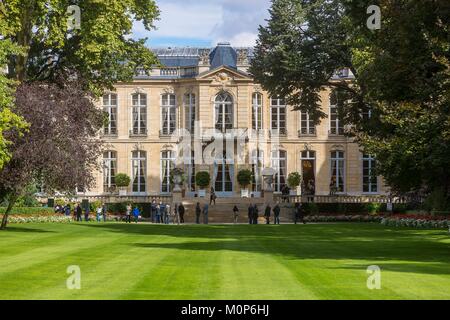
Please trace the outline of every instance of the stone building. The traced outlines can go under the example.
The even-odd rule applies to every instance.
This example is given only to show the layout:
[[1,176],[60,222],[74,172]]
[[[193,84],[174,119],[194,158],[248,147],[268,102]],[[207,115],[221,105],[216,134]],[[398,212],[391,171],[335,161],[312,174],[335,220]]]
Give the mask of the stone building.
[[[151,74],[139,73],[131,83],[117,83],[114,92],[106,92],[99,104],[109,115],[110,122],[101,135],[109,147],[102,157],[103,169],[97,173],[97,186],[86,194],[93,195],[108,194],[115,191],[115,174],[127,173],[133,181],[127,191],[128,196],[171,194],[170,173],[175,167],[182,167],[186,176],[183,193],[185,197],[195,196],[199,190],[195,185],[195,172],[207,171],[211,174],[212,184],[219,197],[238,196],[241,189],[236,180],[237,172],[244,167],[253,170],[253,182],[248,188],[251,196],[260,197],[262,186],[261,170],[269,166],[276,170],[274,187],[276,192],[281,191],[290,172],[299,172],[302,176],[302,184],[296,191],[300,194],[328,195],[332,191],[348,195],[383,194],[385,190],[382,179],[371,174],[375,164],[373,158],[360,152],[358,145],[343,135],[344,128],[330,99],[330,90],[324,89],[321,94],[322,109],[329,116],[316,127],[307,114],[292,110],[281,97],[272,97],[253,81],[248,69],[252,54],[251,48],[233,48],[229,43],[220,43],[214,49],[192,48],[173,48],[153,50],[163,66],[153,69]],[[180,130],[195,135],[190,138],[180,138]],[[351,78],[351,74],[342,72],[335,77]],[[234,129],[239,132],[235,136],[224,134]],[[213,161],[206,161],[205,150]],[[187,143],[192,148],[179,148]],[[222,144],[220,137],[228,137]]]

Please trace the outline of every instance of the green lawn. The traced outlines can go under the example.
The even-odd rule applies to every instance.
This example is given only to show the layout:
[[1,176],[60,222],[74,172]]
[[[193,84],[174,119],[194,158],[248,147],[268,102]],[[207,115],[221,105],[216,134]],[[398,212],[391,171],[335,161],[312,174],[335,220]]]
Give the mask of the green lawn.
[[[129,225],[117,223],[10,225],[8,230],[0,233],[0,299],[450,299],[450,235],[444,230],[389,229],[377,224],[325,224],[268,226],[230,225],[187,225],[183,226]],[[368,290],[366,284],[367,278],[366,267],[377,264],[382,270],[382,290]],[[78,265],[81,269],[81,290],[66,289],[67,269],[68,265]]]

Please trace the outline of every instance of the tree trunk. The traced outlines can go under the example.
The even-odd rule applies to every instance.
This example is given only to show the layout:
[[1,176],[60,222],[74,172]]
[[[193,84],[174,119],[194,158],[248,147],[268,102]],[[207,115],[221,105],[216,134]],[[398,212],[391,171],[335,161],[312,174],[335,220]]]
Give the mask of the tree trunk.
[[0,230],[2,230],[6,229],[8,218],[8,216],[14,205],[18,197],[17,195],[11,195],[9,198],[9,203],[7,208],[3,216],[0,228]]

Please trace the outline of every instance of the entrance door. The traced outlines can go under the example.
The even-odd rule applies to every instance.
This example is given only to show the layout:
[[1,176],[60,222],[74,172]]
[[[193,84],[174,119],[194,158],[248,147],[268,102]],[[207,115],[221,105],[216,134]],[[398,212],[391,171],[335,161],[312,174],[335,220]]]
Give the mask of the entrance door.
[[302,180],[302,194],[307,195],[315,195],[315,151],[303,151],[301,155]]
[[232,196],[233,194],[234,169],[234,164],[227,164],[225,160],[216,160],[214,167],[214,186],[216,194],[220,197],[225,197]]

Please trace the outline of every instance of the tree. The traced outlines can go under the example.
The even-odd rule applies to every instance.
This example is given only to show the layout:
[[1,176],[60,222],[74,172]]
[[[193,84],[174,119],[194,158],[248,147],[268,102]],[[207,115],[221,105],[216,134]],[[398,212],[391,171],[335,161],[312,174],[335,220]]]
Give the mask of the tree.
[[248,169],[243,169],[238,172],[237,179],[241,187],[245,188],[251,183],[252,179],[252,171]]
[[31,183],[38,182],[45,186],[46,192],[60,191],[70,194],[76,190],[88,188],[94,181],[93,172],[99,168],[98,159],[102,151],[102,141],[96,138],[96,134],[103,124],[104,117],[102,111],[95,107],[93,96],[89,96],[83,88],[83,84],[79,80],[74,81],[70,79],[59,79],[59,84],[44,82],[22,83],[17,89],[15,96],[15,111],[25,119],[30,125],[29,131],[23,135],[19,135],[17,131],[11,131],[7,133],[7,138],[12,142],[11,147],[12,159],[4,166],[0,176],[0,202],[7,201],[9,206],[3,217],[1,229],[6,227],[8,215],[16,201]]
[[9,40],[4,38],[9,32],[4,21],[0,19],[0,170],[10,158],[10,153],[8,149],[11,142],[6,139],[4,135],[7,132],[14,129],[18,130],[22,130],[26,129],[26,124],[21,117],[18,116],[11,111],[11,107],[13,106],[13,96],[16,83],[10,79],[7,78],[5,68],[7,64],[8,58],[11,55],[20,55],[22,51],[20,48]]
[[[23,55],[11,55],[9,61],[9,77],[20,81],[54,80],[63,72],[77,70],[79,77],[83,79],[88,88],[97,94],[101,94],[105,87],[112,88],[113,84],[119,81],[129,81],[140,68],[147,71],[158,62],[154,55],[145,45],[145,39],[137,40],[130,39],[133,21],[141,21],[147,30],[152,30],[154,20],[158,18],[159,12],[154,0],[123,0],[119,1],[101,0],[5,0],[0,15],[0,20],[10,32],[4,37],[23,49]],[[79,29],[74,23],[70,27],[68,22],[78,22],[73,5],[78,6],[81,12]]]
[[[450,105],[449,82],[449,7],[447,1],[393,1],[383,0],[377,1],[382,13],[381,29],[376,31],[367,29],[366,22],[369,17],[366,10],[374,1],[302,0],[275,0],[270,11],[271,15],[267,28],[261,26],[251,70],[256,80],[273,95],[283,95],[294,108],[309,113],[317,122],[325,116],[320,109],[320,94],[323,88],[331,88],[333,101],[338,105],[338,114],[349,127],[347,134],[360,144],[362,150],[377,157],[377,173],[383,175],[393,192],[424,192],[428,194],[436,190],[444,190],[446,197],[450,199],[450,130],[449,111]],[[354,74],[354,79],[334,77],[336,71],[347,68]]]

